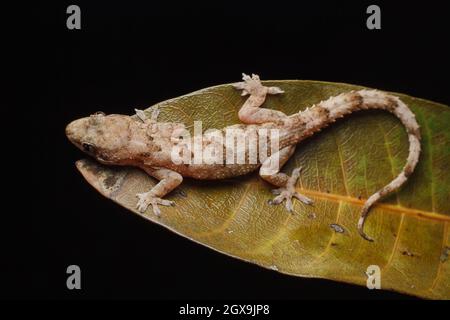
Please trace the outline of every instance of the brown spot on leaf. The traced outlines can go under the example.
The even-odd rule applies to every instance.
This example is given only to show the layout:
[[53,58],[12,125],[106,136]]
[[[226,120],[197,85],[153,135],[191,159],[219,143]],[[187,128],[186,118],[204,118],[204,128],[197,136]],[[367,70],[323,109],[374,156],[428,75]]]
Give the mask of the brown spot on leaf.
[[337,224],[330,224],[330,226],[335,232],[340,233],[344,233],[345,231],[345,230],[341,225]]
[[182,189],[178,189],[177,191],[178,192],[176,193],[182,197],[186,198],[187,196],[186,192]]
[[313,212],[310,213],[306,216],[310,219],[316,219],[316,214]]
[[100,167],[93,162],[89,161],[83,161],[83,169],[85,169],[95,175],[99,174],[102,170]]
[[402,255],[410,257],[414,257],[415,255],[411,252],[407,250],[405,250],[401,252],[402,254]]
[[447,261],[450,254],[450,247],[446,246],[443,249],[442,253],[440,257],[440,261],[443,263]]
[[116,182],[117,184],[118,176],[116,175],[109,175],[103,182],[104,186],[109,189],[115,186]]

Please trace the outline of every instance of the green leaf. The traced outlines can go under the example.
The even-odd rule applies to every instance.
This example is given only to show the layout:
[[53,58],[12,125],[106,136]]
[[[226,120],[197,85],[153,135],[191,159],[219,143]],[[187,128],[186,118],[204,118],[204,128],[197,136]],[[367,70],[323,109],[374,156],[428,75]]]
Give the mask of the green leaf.
[[[305,206],[296,200],[293,214],[289,214],[282,205],[276,206],[269,205],[271,187],[255,174],[221,181],[198,181],[186,179],[178,190],[171,193],[167,198],[176,202],[176,207],[161,207],[162,215],[158,219],[148,210],[145,218],[196,242],[228,255],[288,274],[305,277],[319,277],[366,286],[366,271],[369,265],[378,265],[381,270],[381,287],[425,298],[450,299],[449,229],[450,213],[450,129],[450,109],[446,106],[396,93],[413,110],[421,127],[423,151],[416,170],[400,191],[385,199],[373,208],[366,224],[366,232],[376,240],[369,242],[361,238],[356,229],[360,210],[367,197],[390,181],[399,173],[407,158],[408,144],[406,133],[399,120],[389,113],[381,111],[363,111],[349,116],[300,144],[283,171],[290,173],[295,166],[303,165],[302,175],[297,187],[298,191],[315,200],[315,207]],[[229,85],[221,85],[196,92],[158,104],[161,110],[160,121],[169,120],[192,125],[194,120],[203,120],[203,130],[239,123],[237,112],[246,99]],[[104,195],[135,213],[136,193],[147,191],[155,184],[154,180],[138,169],[104,167],[90,160],[80,160],[76,165],[88,182]],[[268,97],[264,106],[292,114],[331,96],[361,87],[344,84],[309,81],[272,81],[264,83],[281,87],[286,94]]]

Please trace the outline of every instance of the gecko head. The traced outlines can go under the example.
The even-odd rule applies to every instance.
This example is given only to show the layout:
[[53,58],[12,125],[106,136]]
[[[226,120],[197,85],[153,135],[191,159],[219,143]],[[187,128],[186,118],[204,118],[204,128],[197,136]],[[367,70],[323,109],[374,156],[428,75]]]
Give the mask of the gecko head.
[[66,128],[66,134],[69,140],[76,146],[84,152],[97,159],[99,162],[107,164],[122,164],[129,156],[127,149],[130,139],[130,126],[133,121],[130,117],[123,115],[106,115],[100,111],[88,117],[78,119],[70,123]]

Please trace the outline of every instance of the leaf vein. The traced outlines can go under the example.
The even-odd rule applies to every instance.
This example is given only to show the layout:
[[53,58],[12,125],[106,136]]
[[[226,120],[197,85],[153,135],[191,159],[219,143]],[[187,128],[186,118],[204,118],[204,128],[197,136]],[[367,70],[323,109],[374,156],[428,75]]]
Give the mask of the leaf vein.
[[426,120],[424,118],[424,126],[425,130],[428,140],[428,144],[429,150],[428,154],[429,158],[430,181],[430,185],[431,201],[432,211],[435,211],[435,194],[434,196],[435,190],[434,180],[433,167],[433,159],[432,154],[433,150],[431,142],[432,137]]
[[[435,278],[432,283],[428,291],[433,292],[434,289],[438,283],[438,281],[440,277],[442,268],[441,267],[443,263],[439,259],[439,263],[437,271]],[[448,233],[449,227],[448,229],[448,225],[447,221],[444,225],[443,234],[443,239],[440,252],[439,253],[441,255],[446,245],[447,237],[448,237]]]
[[[386,134],[382,126],[378,123],[377,124],[377,125],[382,133],[383,137],[383,143],[385,147],[390,165],[391,169],[392,177],[392,179],[395,179],[396,176],[395,171],[393,160],[393,158],[388,142]],[[397,191],[396,193],[395,191],[395,196],[397,204],[400,204],[400,202]]]
[[339,162],[341,167],[343,182],[344,187],[346,195],[349,195],[345,172],[343,159],[342,152],[339,145],[337,138],[335,133],[333,133],[334,140],[336,145],[339,158]]

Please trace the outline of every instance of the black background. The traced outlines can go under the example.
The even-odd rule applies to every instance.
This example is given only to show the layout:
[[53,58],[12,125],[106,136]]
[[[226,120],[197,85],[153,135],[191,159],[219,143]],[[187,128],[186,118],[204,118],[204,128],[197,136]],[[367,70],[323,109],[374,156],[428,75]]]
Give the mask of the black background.
[[[76,170],[74,162],[84,156],[65,139],[64,128],[70,121],[97,111],[128,114],[137,106],[142,107],[212,85],[239,81],[241,72],[260,74],[263,79],[310,79],[353,83],[385,90],[405,93],[450,105],[448,49],[450,11],[444,2],[393,1],[389,3],[360,1],[353,3],[347,1],[239,2],[206,3],[154,1],[140,2],[64,2],[40,5],[31,12],[34,26],[26,40],[27,49],[19,57],[33,57],[27,79],[31,87],[15,99],[33,98],[33,103],[20,108],[31,122],[31,142],[27,149],[25,173],[28,193],[21,185],[15,191],[14,208],[3,213],[16,223],[8,230],[10,234],[2,263],[3,274],[2,296],[10,298],[95,298],[207,299],[224,298],[230,299],[365,298],[411,298],[404,295],[329,281],[297,278],[280,274],[225,256],[180,237],[129,212],[101,196],[90,187]],[[66,287],[66,266],[76,264],[82,268],[82,291],[69,291]],[[366,29],[366,7],[373,3],[382,6],[382,30]],[[71,4],[80,5],[82,14],[82,30],[66,29],[66,7]]]

